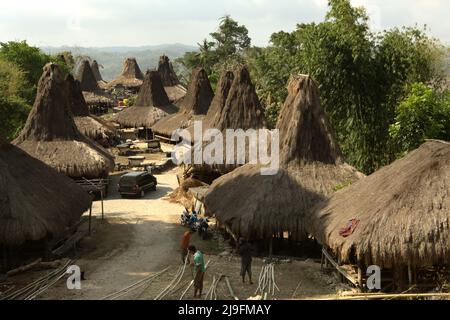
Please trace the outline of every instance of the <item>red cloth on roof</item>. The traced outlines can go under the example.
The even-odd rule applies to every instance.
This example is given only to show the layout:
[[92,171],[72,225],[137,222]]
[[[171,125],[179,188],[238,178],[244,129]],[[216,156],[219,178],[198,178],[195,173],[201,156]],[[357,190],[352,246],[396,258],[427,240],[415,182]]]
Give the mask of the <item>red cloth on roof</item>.
[[347,237],[351,235],[353,233],[360,221],[361,220],[355,219],[351,219],[344,228],[340,229],[339,234],[340,235],[343,237]]

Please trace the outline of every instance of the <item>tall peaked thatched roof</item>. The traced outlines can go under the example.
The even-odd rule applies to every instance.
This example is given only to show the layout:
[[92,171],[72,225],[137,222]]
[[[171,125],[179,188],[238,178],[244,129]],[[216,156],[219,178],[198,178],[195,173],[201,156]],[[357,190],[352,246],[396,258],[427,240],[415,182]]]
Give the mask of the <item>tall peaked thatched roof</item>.
[[[289,95],[281,111],[281,116],[277,126],[280,131],[280,169],[276,175],[261,175],[261,165],[244,165],[214,181],[205,198],[205,205],[209,213],[215,215],[219,221],[225,224],[236,234],[256,239],[268,237],[277,232],[290,232],[294,238],[301,239],[306,235],[306,218],[310,208],[330,195],[339,184],[351,182],[362,176],[355,169],[343,163],[327,161],[323,162],[322,159],[330,159],[334,157],[332,150],[338,148],[331,129],[321,106],[317,86],[309,76],[298,76],[292,80],[289,86]],[[298,137],[305,137],[306,141],[301,142],[294,139]],[[324,147],[319,150],[313,146],[317,144]],[[325,147],[326,143],[336,147]],[[331,153],[327,157],[322,153]],[[303,150],[298,149],[299,144]]]
[[224,71],[221,75],[218,82],[215,95],[211,103],[210,107],[206,116],[203,123],[204,128],[210,128],[215,127],[215,123],[219,123],[221,116],[227,102],[228,96],[234,80],[234,75],[232,71]]
[[30,156],[18,148],[6,142],[0,138],[0,245],[16,246],[28,241],[35,241],[50,237],[58,237],[68,228],[78,222],[81,216],[90,206],[91,198],[84,190],[67,177],[62,175],[40,161]]
[[152,127],[153,131],[159,134],[170,137],[175,130],[189,127],[194,120],[203,119],[207,112],[214,96],[214,93],[211,87],[207,74],[203,68],[198,68],[193,71],[186,96],[183,99],[180,105],[180,112],[162,119],[159,121]]
[[164,106],[170,104],[169,99],[164,89],[162,81],[160,74],[156,71],[148,71],[145,78],[144,83],[139,92],[135,105],[138,106]]
[[140,89],[135,105],[124,110],[116,115],[115,120],[116,121],[123,126],[128,127],[138,127],[143,126],[149,128],[157,121],[166,116],[177,112],[178,108],[170,103],[162,83],[161,77],[157,71],[147,71],[144,82]]
[[[450,261],[450,143],[441,141],[429,141],[404,157],[370,175],[351,186],[334,194],[331,198],[315,208],[308,229],[321,243],[331,248],[344,261],[357,260],[366,265],[376,264],[382,267],[391,267],[397,265],[409,265],[416,266],[446,264]],[[344,228],[350,219],[358,219],[359,223],[353,233],[345,238],[339,235],[339,229]]]
[[188,86],[187,94],[183,101],[181,105],[181,109],[186,112],[195,115],[205,115],[207,112],[214,96],[214,93],[211,87],[206,71],[202,68],[198,68],[193,71],[190,82]]
[[67,92],[67,96],[70,108],[70,110],[75,117],[80,117],[89,116],[89,109],[82,93],[81,87],[79,82],[73,78],[70,74],[65,77],[65,83]]
[[173,69],[172,63],[171,63],[169,58],[165,55],[162,55],[159,60],[158,67],[158,71],[161,76],[162,82],[165,87],[169,87],[179,85],[180,83],[178,78],[176,74]]
[[97,61],[95,60],[93,60],[90,66],[91,66],[92,71],[97,82],[102,81],[103,81],[103,79],[101,75],[99,65]]
[[78,81],[74,79],[71,75],[66,75],[65,82],[67,92],[67,96],[70,109],[73,115],[76,126],[81,133],[94,140],[100,137],[107,136],[111,136],[115,130],[114,126],[106,121],[96,116],[90,115],[88,107],[83,95]]
[[38,91],[36,99],[27,121],[21,133],[14,143],[29,154],[65,174],[74,178],[89,177],[98,177],[107,174],[114,165],[113,158],[109,153],[81,134],[76,126],[70,109],[71,105],[67,93],[67,86],[62,76],[60,68],[55,64],[48,63],[44,68],[43,74],[38,84]]
[[99,87],[95,76],[88,60],[83,60],[77,71],[76,78],[80,83],[80,84],[82,91],[91,92],[97,92],[101,89]]
[[250,78],[249,72],[245,66],[240,66],[234,73],[234,79],[228,93],[226,101],[221,110],[216,110],[221,113],[215,115],[214,120],[211,124],[211,126],[221,131],[228,129],[241,129],[246,130],[251,128],[256,129],[265,127],[264,111],[261,106],[253,84]]
[[126,58],[124,62],[123,70],[121,74],[118,78],[108,83],[108,87],[111,88],[118,86],[122,86],[130,88],[140,87],[143,82],[144,76],[135,58]]

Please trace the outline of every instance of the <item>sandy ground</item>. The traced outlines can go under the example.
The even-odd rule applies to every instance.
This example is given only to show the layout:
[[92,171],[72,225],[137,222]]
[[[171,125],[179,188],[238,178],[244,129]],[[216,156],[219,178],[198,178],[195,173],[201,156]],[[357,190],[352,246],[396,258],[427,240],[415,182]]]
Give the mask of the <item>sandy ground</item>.
[[[78,266],[84,271],[86,280],[82,281],[82,290],[68,290],[63,279],[38,298],[41,299],[101,299],[155,273],[169,267],[168,271],[159,277],[147,287],[142,287],[121,297],[121,299],[154,299],[172,280],[180,265],[179,242],[186,229],[179,225],[179,217],[183,209],[180,205],[169,202],[164,197],[177,187],[176,169],[161,175],[157,175],[158,187],[156,192],[149,192],[144,199],[123,199],[117,194],[116,187],[119,174],[113,178],[109,196],[104,202],[106,221],[100,220],[101,202],[95,202],[93,209],[95,217],[92,235],[81,242],[74,257]],[[342,288],[333,276],[326,275],[320,271],[320,265],[317,261],[308,260],[275,264],[275,278],[281,290],[269,299],[311,299],[334,296]],[[227,275],[235,292],[239,299],[247,299],[255,295],[256,285],[242,284],[240,276],[240,257],[218,255],[225,250],[218,231],[211,239],[203,240],[194,234],[191,242],[202,250],[210,264],[205,277],[204,290],[205,294],[211,284],[214,276]],[[192,279],[192,267],[188,266],[183,278],[173,292],[164,299],[179,299],[182,293]],[[218,284],[218,299],[232,299],[224,281]],[[256,284],[263,262],[262,258],[255,258],[253,265],[254,281]],[[28,277],[28,283],[39,274],[31,273],[20,275],[22,280]],[[191,289],[184,299],[191,299],[193,293]]]

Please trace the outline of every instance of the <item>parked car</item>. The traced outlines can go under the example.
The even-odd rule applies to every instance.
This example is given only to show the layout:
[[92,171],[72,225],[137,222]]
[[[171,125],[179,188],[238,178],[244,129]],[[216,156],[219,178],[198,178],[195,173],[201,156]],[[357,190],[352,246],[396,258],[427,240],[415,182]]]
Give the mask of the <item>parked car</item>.
[[145,192],[150,190],[155,192],[157,185],[157,179],[153,175],[148,172],[133,172],[125,174],[121,177],[118,186],[118,190],[122,197],[127,196],[135,195],[136,196],[140,196],[141,198],[145,196]]

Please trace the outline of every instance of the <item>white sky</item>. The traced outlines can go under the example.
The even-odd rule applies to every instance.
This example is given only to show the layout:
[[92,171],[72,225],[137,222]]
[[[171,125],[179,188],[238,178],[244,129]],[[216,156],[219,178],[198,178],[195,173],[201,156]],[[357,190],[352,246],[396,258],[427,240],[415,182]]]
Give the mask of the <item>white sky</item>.
[[[135,46],[174,43],[181,43],[194,45],[216,29],[220,17],[229,14],[241,24],[246,24],[254,45],[266,45],[272,32],[283,30],[292,31],[297,23],[303,22],[322,21],[327,9],[327,0],[137,0],[72,0],[68,1],[56,0],[0,0],[0,41],[17,40],[27,40],[30,44],[42,46],[46,45],[57,46],[63,45],[78,46]],[[450,0],[352,0],[353,4],[365,6],[368,10],[373,29],[381,30],[395,26],[427,25],[432,35],[441,39],[445,44],[450,44]]]

